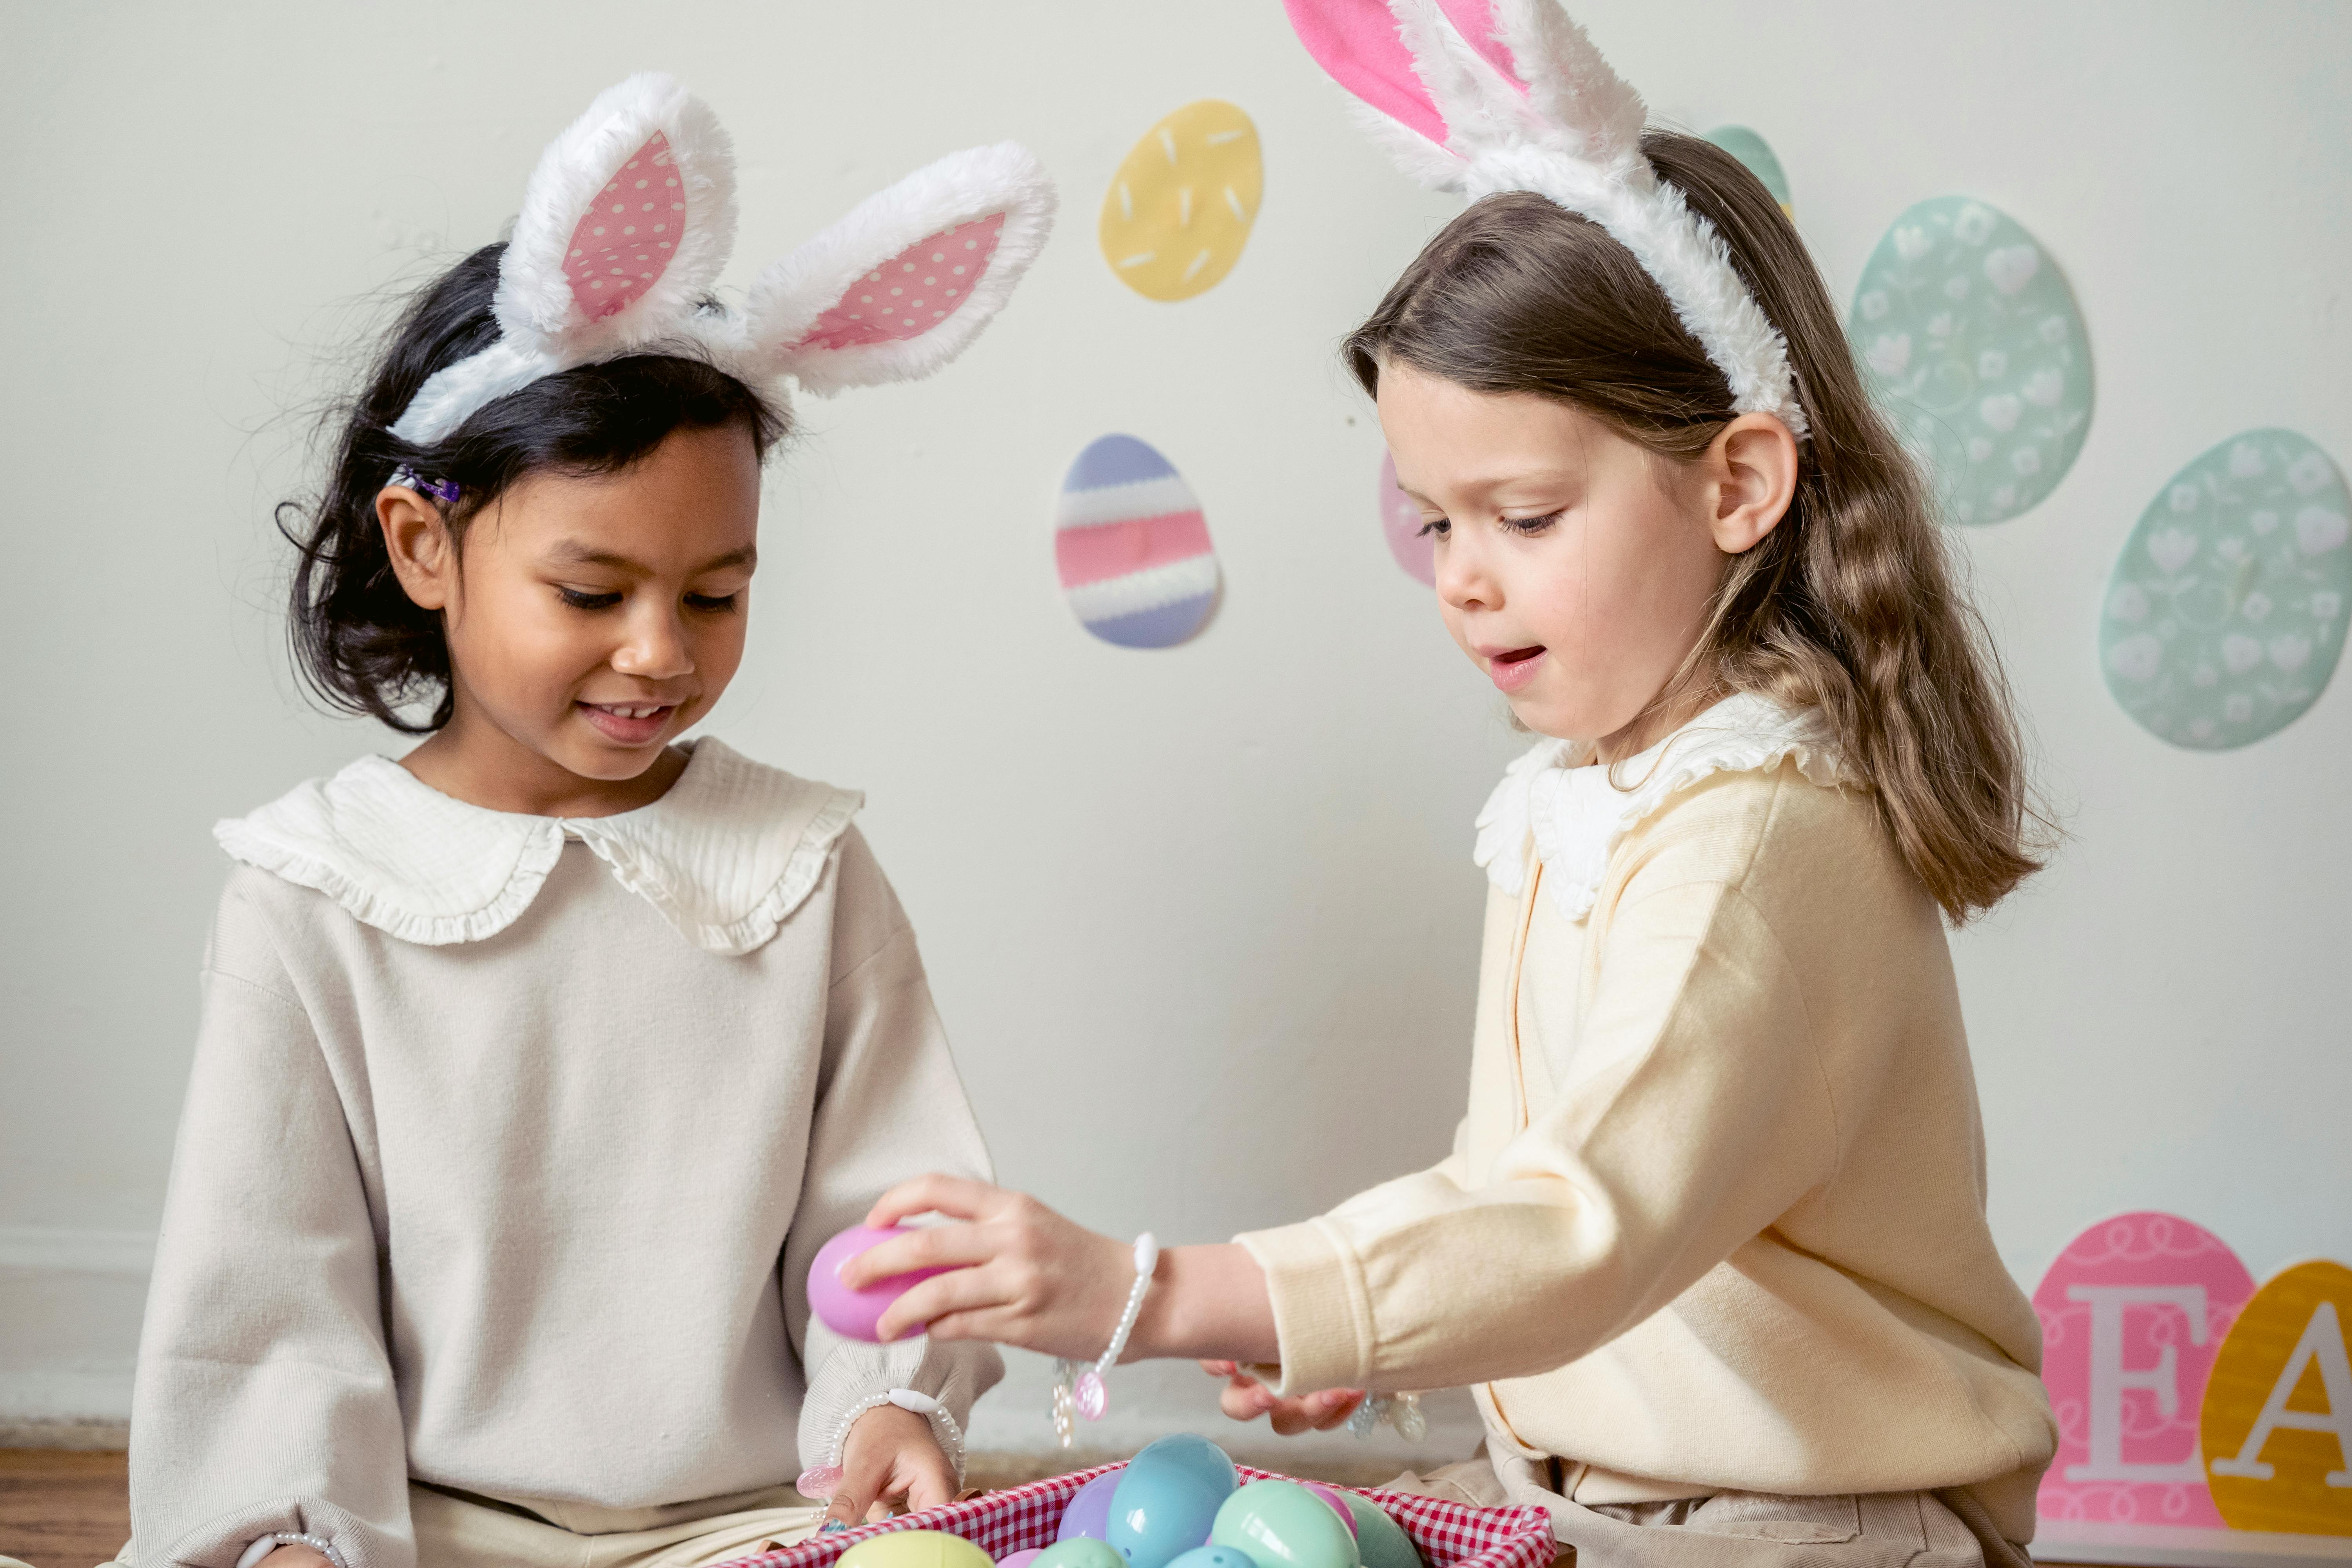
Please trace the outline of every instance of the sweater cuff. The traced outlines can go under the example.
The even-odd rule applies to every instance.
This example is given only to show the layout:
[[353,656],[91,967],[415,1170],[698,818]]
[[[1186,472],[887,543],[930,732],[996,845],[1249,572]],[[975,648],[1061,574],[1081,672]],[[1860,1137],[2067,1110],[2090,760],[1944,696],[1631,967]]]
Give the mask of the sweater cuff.
[[[821,1363],[804,1399],[799,1430],[801,1464],[807,1469],[838,1462],[837,1449],[850,1425],[892,1389],[908,1389],[933,1397],[957,1434],[967,1426],[972,1403],[1003,1376],[1003,1360],[992,1346],[981,1342],[936,1343],[920,1338],[889,1346],[841,1343]],[[954,1464],[961,1486],[964,1462],[960,1445],[941,1440],[941,1447]]]
[[1279,1377],[1268,1384],[1279,1395],[1294,1397],[1328,1388],[1370,1388],[1376,1345],[1370,1302],[1360,1266],[1337,1227],[1321,1218],[1274,1229],[1244,1234],[1235,1237],[1263,1269],[1275,1318],[1280,1356]]

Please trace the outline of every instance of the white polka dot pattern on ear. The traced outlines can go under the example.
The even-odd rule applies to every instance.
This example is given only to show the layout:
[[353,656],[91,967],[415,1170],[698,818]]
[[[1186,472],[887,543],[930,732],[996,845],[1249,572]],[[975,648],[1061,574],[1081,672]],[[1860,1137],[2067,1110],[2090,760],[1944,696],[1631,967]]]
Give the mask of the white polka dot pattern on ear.
[[600,193],[573,234],[562,268],[575,301],[590,321],[604,320],[628,307],[659,279],[672,257],[687,215],[683,189],[667,138],[657,131],[624,165]]
[[858,279],[838,302],[824,312],[794,346],[835,350],[914,339],[947,319],[967,300],[997,247],[1006,215],[997,213],[928,237]]

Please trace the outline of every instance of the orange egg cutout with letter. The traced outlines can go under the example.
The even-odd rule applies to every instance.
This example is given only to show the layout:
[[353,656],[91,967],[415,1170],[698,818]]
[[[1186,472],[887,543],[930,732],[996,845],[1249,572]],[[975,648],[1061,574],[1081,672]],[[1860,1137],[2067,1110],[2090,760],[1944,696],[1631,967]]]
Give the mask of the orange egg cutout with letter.
[[1116,171],[1104,200],[1097,231],[1102,253],[1116,276],[1147,299],[1171,302],[1194,297],[1220,282],[1238,261],[1257,215],[1264,184],[1258,135],[1248,115],[1233,103],[1205,99],[1178,109],[1146,132]]
[[2352,1353],[2347,1353],[2347,1331],[2352,1327],[2352,1269],[2330,1261],[2312,1261],[2285,1269],[2263,1285],[2242,1309],[2216,1357],[2200,1414],[2200,1443],[2213,1502],[2228,1524],[2236,1530],[2352,1537]]

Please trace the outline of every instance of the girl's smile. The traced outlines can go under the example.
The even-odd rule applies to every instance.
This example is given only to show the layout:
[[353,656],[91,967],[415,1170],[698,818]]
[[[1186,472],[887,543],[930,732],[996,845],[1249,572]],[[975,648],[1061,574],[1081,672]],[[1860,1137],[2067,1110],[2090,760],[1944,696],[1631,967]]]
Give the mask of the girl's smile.
[[602,733],[620,745],[635,748],[661,742],[677,709],[676,704],[628,704],[597,703],[582,700],[574,703],[583,717]]

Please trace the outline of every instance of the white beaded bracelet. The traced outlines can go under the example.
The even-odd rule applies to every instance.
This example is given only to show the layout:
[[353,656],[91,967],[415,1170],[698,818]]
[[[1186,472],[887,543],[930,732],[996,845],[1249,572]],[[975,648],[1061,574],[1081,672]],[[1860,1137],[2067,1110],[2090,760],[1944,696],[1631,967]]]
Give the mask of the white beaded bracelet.
[[887,1403],[926,1417],[961,1486],[966,1469],[963,1436],[953,1416],[937,1398],[916,1390],[897,1388],[867,1396],[847,1411],[836,1426],[824,1463],[804,1470],[794,1484],[803,1496],[828,1500],[841,1484],[845,1447],[851,1428],[861,1416]]
[[1134,1245],[1135,1279],[1109,1342],[1101,1356],[1091,1366],[1065,1358],[1055,1359],[1056,1378],[1052,1408],[1055,1432],[1062,1448],[1071,1447],[1074,1438],[1073,1413],[1092,1421],[1100,1420],[1108,1408],[1105,1375],[1122,1355],[1139,1314],[1158,1264],[1159,1246],[1151,1232],[1139,1235]]
[[318,1552],[337,1568],[348,1568],[339,1552],[327,1539],[311,1533],[288,1531],[261,1536],[250,1542],[237,1561],[235,1568],[252,1568],[279,1546],[296,1544],[308,1546]]

